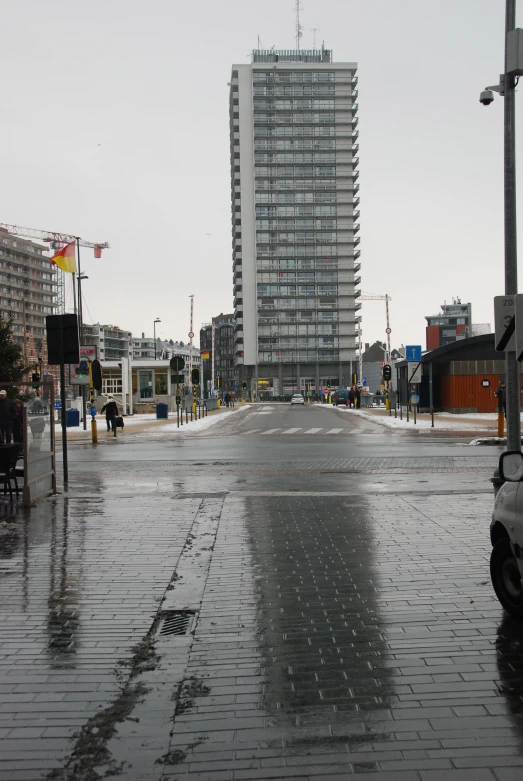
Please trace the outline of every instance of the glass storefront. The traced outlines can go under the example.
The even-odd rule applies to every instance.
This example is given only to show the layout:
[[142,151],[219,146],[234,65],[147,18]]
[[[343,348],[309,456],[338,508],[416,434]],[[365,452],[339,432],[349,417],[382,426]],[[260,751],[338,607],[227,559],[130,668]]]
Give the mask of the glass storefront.
[[145,370],[138,370],[138,379],[140,399],[148,399],[153,397],[153,372]]

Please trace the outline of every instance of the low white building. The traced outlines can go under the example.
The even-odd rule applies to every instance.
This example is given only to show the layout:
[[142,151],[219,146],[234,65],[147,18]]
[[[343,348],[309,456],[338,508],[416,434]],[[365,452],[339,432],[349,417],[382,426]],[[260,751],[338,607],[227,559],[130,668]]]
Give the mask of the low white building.
[[[187,361],[182,374],[178,375],[170,368],[170,359],[147,359],[133,360],[123,359],[119,361],[101,361],[102,367],[102,390],[98,397],[97,406],[101,407],[108,395],[113,396],[124,413],[135,412],[153,412],[157,403],[163,402],[168,404],[169,410],[176,410],[176,396],[183,389],[182,393],[191,390],[189,374],[189,362]],[[193,368],[201,369],[201,360],[199,355],[193,355]]]

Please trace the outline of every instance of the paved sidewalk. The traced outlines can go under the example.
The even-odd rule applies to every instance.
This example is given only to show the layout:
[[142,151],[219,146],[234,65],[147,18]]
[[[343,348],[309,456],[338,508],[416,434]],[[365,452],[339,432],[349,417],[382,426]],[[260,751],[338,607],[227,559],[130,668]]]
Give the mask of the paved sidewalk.
[[[123,461],[103,460],[88,447],[71,459],[71,492],[46,501],[0,528],[0,781],[94,781],[100,778],[131,781],[230,781],[298,778],[313,781],[364,773],[367,781],[514,781],[523,777],[523,635],[520,624],[505,618],[490,586],[488,522],[493,498],[488,486],[449,495],[439,470],[477,470],[478,478],[491,473],[489,456],[430,456],[418,476],[425,492],[378,495],[376,472],[401,481],[402,460],[390,457],[330,459],[325,453],[302,463],[227,461],[239,446],[235,437],[219,466],[203,460],[205,441],[187,438],[180,446],[163,445],[160,460],[143,463],[141,443],[103,453],[121,453]],[[175,610],[188,620],[181,635],[167,633]],[[194,453],[185,470],[175,459],[179,447]],[[407,471],[417,467],[415,454],[403,464]]]

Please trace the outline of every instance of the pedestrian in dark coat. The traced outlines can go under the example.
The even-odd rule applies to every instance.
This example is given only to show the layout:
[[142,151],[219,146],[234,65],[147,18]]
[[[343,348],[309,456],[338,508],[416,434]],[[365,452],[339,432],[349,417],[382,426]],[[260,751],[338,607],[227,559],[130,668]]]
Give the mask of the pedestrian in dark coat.
[[355,393],[355,407],[359,409],[360,408],[361,394],[361,388],[357,387]]
[[355,401],[355,394],[354,387],[351,387],[349,391],[349,407],[354,407]]
[[11,444],[12,440],[12,433],[14,417],[14,405],[12,400],[7,397],[7,393],[5,389],[1,389],[0,392],[0,444]]
[[106,414],[107,431],[109,432],[112,428],[114,438],[117,436],[116,431],[116,420],[119,415],[117,404],[112,396],[109,396],[105,404],[102,408],[101,412]]
[[19,443],[23,443],[24,419],[24,409],[22,401],[19,399],[15,399],[14,404],[13,434],[14,442]]

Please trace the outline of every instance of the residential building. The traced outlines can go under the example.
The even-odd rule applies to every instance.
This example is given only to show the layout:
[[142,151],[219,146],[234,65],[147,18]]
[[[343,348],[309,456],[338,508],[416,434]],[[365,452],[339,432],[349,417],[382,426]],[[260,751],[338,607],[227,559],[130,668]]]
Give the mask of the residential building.
[[426,332],[426,346],[427,350],[434,349],[472,336],[472,324],[471,303],[463,304],[459,298],[452,300],[452,304],[446,304],[441,305],[441,313],[434,315],[426,316],[427,323]]
[[20,344],[27,346],[30,337],[33,337],[38,354],[42,354],[43,346],[46,336],[46,316],[54,313],[55,283],[55,274],[47,255],[47,248],[25,239],[13,236],[3,229],[0,229],[0,311],[5,319],[13,318],[13,339]]
[[155,343],[153,337],[146,337],[143,331],[141,337],[133,337],[132,342],[132,355],[133,359],[155,359]]
[[132,350],[132,333],[122,330],[118,326],[108,325],[102,325],[98,323],[93,325],[83,324],[83,331],[82,344],[96,346],[98,359],[101,361],[115,361],[128,356]]
[[[208,350],[211,356],[208,363],[204,361],[205,383],[211,380],[211,367],[214,363],[215,387],[218,387],[218,377],[220,389],[226,392],[235,392],[238,388],[238,371],[235,365],[235,319],[234,314],[222,314],[212,318],[212,323],[202,325],[200,332],[200,351]],[[214,326],[214,354],[212,334]]]
[[322,50],[254,50],[251,64],[233,65],[230,86],[230,120],[235,359],[240,381],[247,380],[251,396],[257,398],[259,389],[271,387],[273,395],[289,394],[310,384],[314,392],[330,378],[334,386],[347,384],[356,366],[356,311],[360,308],[359,297],[358,174],[357,63],[332,61],[332,51]]

